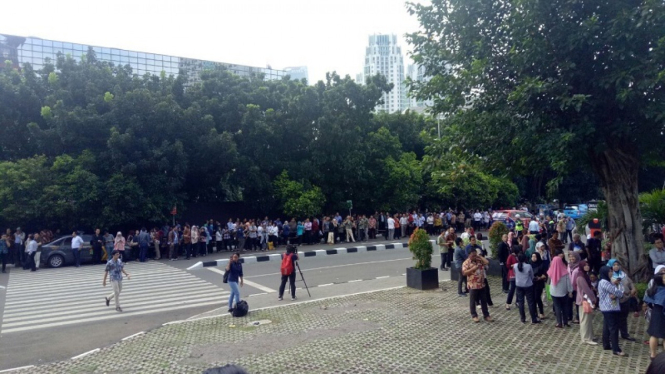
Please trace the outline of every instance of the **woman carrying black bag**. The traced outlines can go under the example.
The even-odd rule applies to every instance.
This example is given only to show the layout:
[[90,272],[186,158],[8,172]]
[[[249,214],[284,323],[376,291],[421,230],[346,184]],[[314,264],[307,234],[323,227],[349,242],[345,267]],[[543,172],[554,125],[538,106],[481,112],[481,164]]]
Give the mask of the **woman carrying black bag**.
[[234,253],[231,257],[226,267],[226,271],[225,276],[230,287],[231,292],[229,298],[228,305],[229,303],[229,312],[233,311],[233,305],[234,298],[237,305],[240,301],[240,293],[238,285],[243,286],[243,272],[242,265],[239,260],[239,253]]

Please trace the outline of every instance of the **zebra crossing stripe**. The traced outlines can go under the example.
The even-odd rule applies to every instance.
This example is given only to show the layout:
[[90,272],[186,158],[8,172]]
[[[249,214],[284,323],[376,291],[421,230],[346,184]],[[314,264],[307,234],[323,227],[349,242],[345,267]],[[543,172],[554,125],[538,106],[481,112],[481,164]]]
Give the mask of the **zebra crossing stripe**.
[[120,313],[115,310],[113,301],[110,308],[105,306],[105,298],[113,291],[107,278],[107,288],[102,287],[104,268],[100,266],[88,266],[80,268],[45,269],[36,273],[16,271],[10,273],[2,322],[0,330],[3,334],[90,322],[104,321],[206,306],[217,306],[227,303],[224,296],[228,296],[228,292],[185,271],[157,262],[150,263],[128,263],[125,268],[131,276],[129,280],[125,278],[120,299],[124,311]]

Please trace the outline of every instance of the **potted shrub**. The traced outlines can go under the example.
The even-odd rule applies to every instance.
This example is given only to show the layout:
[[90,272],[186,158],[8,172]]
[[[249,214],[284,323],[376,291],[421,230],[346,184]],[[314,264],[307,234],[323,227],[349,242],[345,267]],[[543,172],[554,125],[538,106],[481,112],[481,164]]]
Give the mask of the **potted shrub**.
[[495,221],[491,227],[488,234],[492,256],[493,258],[497,258],[497,252],[498,246],[502,239],[502,235],[510,233],[507,227],[504,223],[499,221]]
[[439,287],[438,276],[438,269],[431,267],[431,258],[433,251],[433,247],[428,234],[424,229],[416,229],[411,236],[409,242],[409,249],[413,255],[413,259],[416,260],[415,266],[407,268],[407,286],[415,289],[424,290],[435,289]]

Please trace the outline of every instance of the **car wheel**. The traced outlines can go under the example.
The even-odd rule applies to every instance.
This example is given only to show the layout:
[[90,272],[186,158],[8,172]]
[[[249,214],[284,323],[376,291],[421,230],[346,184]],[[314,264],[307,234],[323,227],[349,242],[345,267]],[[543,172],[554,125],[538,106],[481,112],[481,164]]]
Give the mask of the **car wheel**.
[[64,257],[56,254],[56,255],[51,256],[48,260],[48,263],[50,267],[55,268],[61,267],[64,263]]

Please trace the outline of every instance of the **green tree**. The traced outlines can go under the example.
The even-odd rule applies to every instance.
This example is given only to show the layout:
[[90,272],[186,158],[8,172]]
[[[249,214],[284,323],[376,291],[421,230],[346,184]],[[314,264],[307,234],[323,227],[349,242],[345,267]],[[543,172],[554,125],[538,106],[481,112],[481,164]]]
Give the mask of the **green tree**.
[[658,190],[655,190],[649,193],[642,193],[639,198],[641,209],[644,219],[644,227],[646,232],[653,224],[658,224],[662,225],[665,224],[665,189]]
[[557,0],[546,2],[531,0],[486,1],[434,0],[430,5],[410,4],[410,12],[418,17],[423,29],[408,36],[414,47],[414,58],[435,79],[414,85],[420,98],[433,98],[435,113],[449,113],[459,125],[459,140],[469,152],[482,148],[491,161],[509,167],[519,166],[525,157],[538,156],[537,168],[545,162],[559,175],[550,183],[555,185],[571,170],[583,163],[587,163],[598,176],[609,210],[608,220],[615,253],[633,275],[646,270],[641,232],[641,217],[638,201],[638,171],[645,162],[662,159],[664,92],[662,88],[665,46],[660,40],[665,29],[665,4],[654,0],[631,1],[594,1]]
[[288,173],[285,169],[276,179],[274,183],[275,190],[281,202],[284,213],[292,217],[309,217],[320,214],[325,203],[325,197],[319,187],[313,186],[306,188],[302,183],[295,181],[289,179]]

